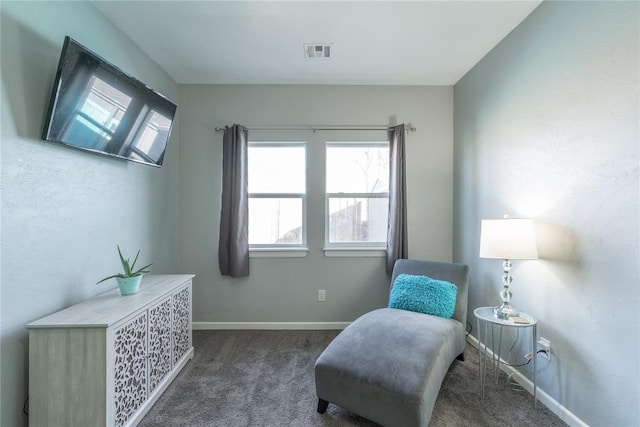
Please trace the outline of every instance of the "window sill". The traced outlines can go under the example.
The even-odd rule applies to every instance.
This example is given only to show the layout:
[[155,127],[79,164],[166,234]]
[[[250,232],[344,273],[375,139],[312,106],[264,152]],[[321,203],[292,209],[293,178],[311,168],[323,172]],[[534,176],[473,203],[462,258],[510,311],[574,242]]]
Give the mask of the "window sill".
[[302,258],[307,256],[309,249],[305,247],[301,247],[299,248],[256,248],[250,249],[249,254],[249,258]]
[[386,257],[386,250],[379,248],[369,248],[363,247],[362,248],[352,247],[346,248],[328,247],[323,248],[325,257]]

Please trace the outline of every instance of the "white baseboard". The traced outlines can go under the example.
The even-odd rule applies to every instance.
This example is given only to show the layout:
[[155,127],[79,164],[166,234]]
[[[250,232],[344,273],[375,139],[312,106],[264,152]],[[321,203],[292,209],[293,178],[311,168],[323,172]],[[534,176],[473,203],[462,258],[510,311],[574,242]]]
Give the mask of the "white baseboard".
[[[572,427],[588,427],[588,424],[584,422],[557,401],[550,396],[538,386],[537,389],[537,395],[538,401],[545,405],[548,408],[564,422]],[[504,364],[504,360],[501,359],[500,368],[509,375],[524,389],[532,395],[533,395],[533,382],[530,380],[513,367]],[[468,342],[477,349],[479,345],[478,340],[474,337],[468,334],[467,338]],[[487,350],[489,357],[493,356],[492,350],[488,349]]]
[[193,322],[192,325],[193,330],[239,330],[243,329],[264,330],[341,330],[347,327],[352,322]]

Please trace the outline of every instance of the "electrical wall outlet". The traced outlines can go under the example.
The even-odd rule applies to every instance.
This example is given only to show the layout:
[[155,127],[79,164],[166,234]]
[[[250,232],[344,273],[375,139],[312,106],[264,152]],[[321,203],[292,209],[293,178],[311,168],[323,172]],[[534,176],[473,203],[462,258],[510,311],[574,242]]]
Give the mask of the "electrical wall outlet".
[[326,290],[319,289],[318,292],[318,301],[322,302],[326,301]]
[[550,360],[551,353],[550,350],[550,341],[543,337],[539,337],[537,344],[538,342],[539,351],[541,351],[541,355],[547,359]]

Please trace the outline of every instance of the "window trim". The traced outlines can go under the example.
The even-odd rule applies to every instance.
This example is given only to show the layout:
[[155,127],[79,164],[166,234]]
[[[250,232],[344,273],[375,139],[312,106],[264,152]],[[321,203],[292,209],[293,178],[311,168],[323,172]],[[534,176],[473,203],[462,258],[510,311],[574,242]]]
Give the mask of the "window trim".
[[284,248],[267,247],[263,248],[250,248],[249,253],[250,258],[303,258],[307,256],[309,251],[308,247],[292,247]]
[[349,193],[348,192],[330,193],[326,191],[327,173],[327,148],[332,147],[358,147],[390,148],[389,141],[325,141],[325,163],[324,178],[325,182],[324,205],[324,245],[323,250],[326,257],[372,257],[385,256],[387,241],[365,242],[330,242],[330,223],[329,202],[331,198],[360,198],[367,199],[380,198],[389,199],[389,192]]
[[307,159],[308,153],[307,146],[307,142],[301,141],[248,141],[248,148],[255,147],[269,147],[273,148],[294,147],[301,147],[304,149],[305,183],[305,193],[248,193],[248,199],[271,199],[275,198],[282,199],[300,199],[302,203],[301,226],[301,243],[297,244],[288,243],[274,244],[249,244],[249,249],[250,257],[257,258],[262,258],[271,257],[275,258],[290,257],[306,257],[308,250],[307,242],[308,226],[307,204],[308,182],[308,170]]
[[386,244],[385,247],[357,247],[353,248],[343,247],[324,247],[323,250],[325,257],[330,258],[339,257],[343,258],[348,257],[369,258],[376,257],[386,257]]

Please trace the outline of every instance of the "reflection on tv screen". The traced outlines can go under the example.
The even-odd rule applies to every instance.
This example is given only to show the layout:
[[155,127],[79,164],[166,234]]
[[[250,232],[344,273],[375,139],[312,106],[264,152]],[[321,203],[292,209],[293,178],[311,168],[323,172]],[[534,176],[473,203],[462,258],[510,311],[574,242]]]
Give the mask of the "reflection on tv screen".
[[77,148],[157,166],[162,164],[176,108],[175,104],[85,48],[70,38],[66,37],[59,65],[47,119],[42,139],[69,145]]

